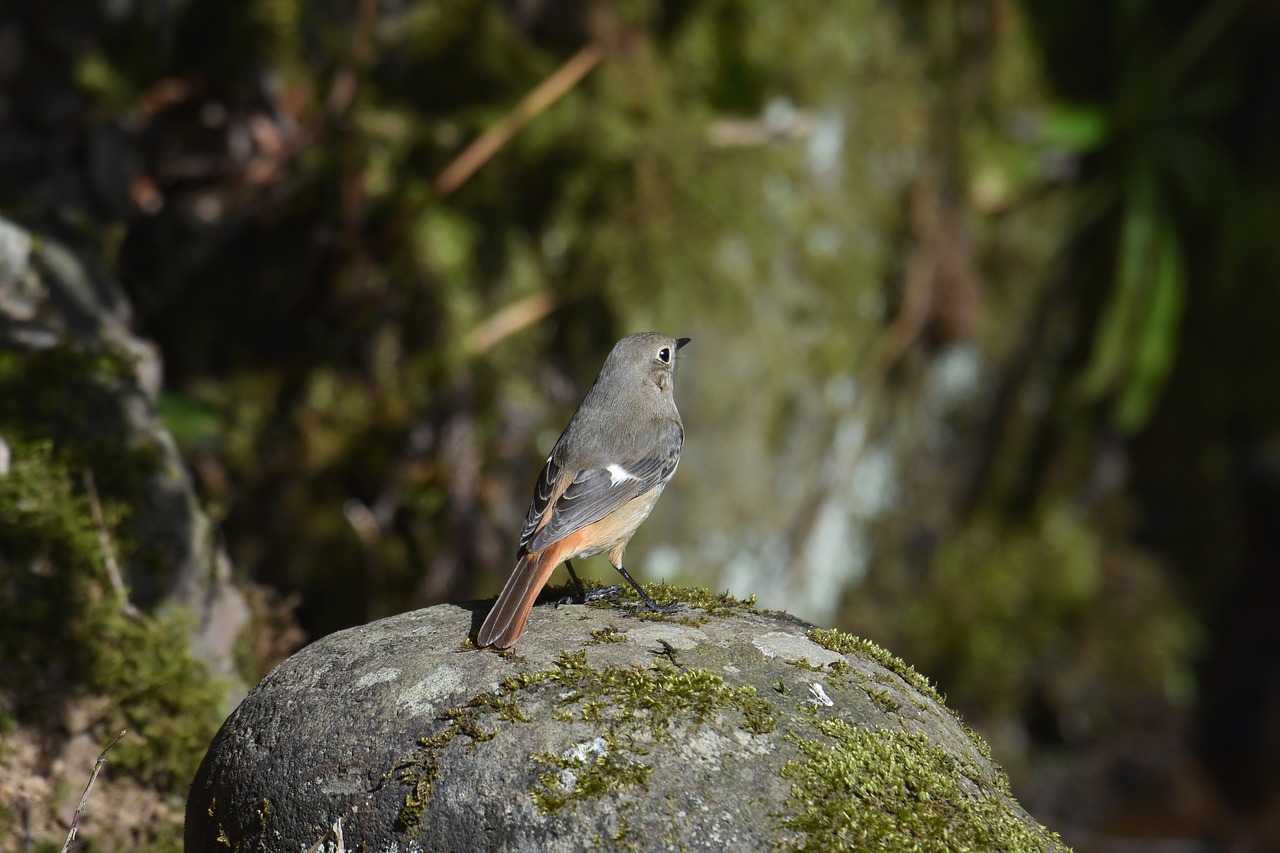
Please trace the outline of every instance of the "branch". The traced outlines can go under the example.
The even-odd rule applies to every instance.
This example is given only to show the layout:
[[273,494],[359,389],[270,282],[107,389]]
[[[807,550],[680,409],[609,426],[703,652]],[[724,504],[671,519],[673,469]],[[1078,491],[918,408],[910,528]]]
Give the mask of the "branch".
[[88,782],[72,818],[68,834],[65,842],[61,849],[61,853],[66,853],[77,836],[79,820],[85,811],[90,793],[106,760],[107,753],[128,731],[123,729],[101,752],[95,762]]
[[447,196],[460,186],[518,132],[525,125],[566,93],[602,60],[604,54],[598,44],[588,43],[529,93],[497,124],[487,130],[463,150],[436,178],[434,188],[439,197]]
[[519,300],[501,309],[468,332],[464,340],[464,346],[468,353],[476,355],[486,352],[503,339],[544,318],[555,308],[555,301],[551,294],[544,291],[540,291]]

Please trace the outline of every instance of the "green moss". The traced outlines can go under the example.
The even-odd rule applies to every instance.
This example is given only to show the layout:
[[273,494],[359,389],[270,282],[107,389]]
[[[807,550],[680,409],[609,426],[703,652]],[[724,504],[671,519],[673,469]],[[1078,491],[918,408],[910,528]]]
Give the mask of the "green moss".
[[753,686],[729,687],[721,677],[699,668],[679,668],[661,660],[648,667],[590,667],[585,652],[562,654],[555,669],[525,677],[523,684],[555,683],[559,705],[576,709],[580,719],[600,725],[604,731],[602,751],[589,761],[575,753],[560,756],[542,755],[538,761],[559,771],[573,770],[573,785],[565,786],[566,776],[543,772],[530,793],[542,811],[552,813],[567,805],[641,784],[651,770],[643,757],[651,746],[669,742],[675,722],[703,725],[719,714],[741,714],[741,726],[756,735],[772,731],[777,724],[767,703],[757,698]]
[[804,758],[786,762],[781,774],[793,782],[786,813],[780,817],[780,828],[796,835],[781,842],[783,847],[801,850],[859,849],[948,853],[952,851],[1040,851],[1061,841],[1042,827],[1029,825],[1012,816],[1004,799],[985,795],[967,783],[957,764],[942,747],[933,744],[922,734],[886,729],[861,730],[839,719],[827,719],[816,723],[822,737],[811,741],[791,737]]
[[826,629],[812,628],[806,634],[811,640],[829,650],[844,655],[859,654],[870,658],[898,676],[909,685],[940,705],[945,705],[945,701],[929,681],[912,667],[877,644],[836,629]]
[[[12,711],[17,722],[38,724],[72,696],[102,705],[91,732],[104,741],[123,728],[131,732],[111,753],[112,764],[141,781],[169,785],[189,779],[220,721],[222,686],[191,653],[188,640],[192,616],[178,609],[137,617],[126,615],[123,601],[107,577],[98,527],[74,469],[55,452],[52,441],[14,441],[12,468],[0,481],[0,539],[6,546],[0,569],[0,682],[26,685]],[[130,542],[118,533],[126,509],[116,501],[104,500],[101,509],[113,549],[127,553]]]
[[633,836],[632,829],[629,822],[625,816],[619,816],[618,825],[610,840],[613,842],[612,849],[623,850],[639,850],[639,839]]
[[591,644],[614,643],[628,642],[628,639],[624,632],[613,626],[608,627],[591,631]]
[[420,739],[416,754],[397,764],[385,777],[394,776],[409,788],[398,816],[398,823],[404,830],[414,830],[420,825],[440,774],[440,753],[460,735],[469,739],[469,749],[493,739],[498,733],[497,724],[487,728],[481,721],[492,716],[498,721],[526,723],[535,721],[524,712],[515,700],[515,695],[523,686],[512,679],[507,679],[496,692],[486,692],[473,697],[467,704],[445,711],[439,718],[446,724],[438,733]]
[[392,770],[409,788],[398,820],[405,829],[419,827],[440,772],[440,753],[461,734],[470,739],[472,748],[495,737],[498,726],[486,727],[485,720],[527,723],[535,722],[517,701],[526,691],[545,690],[551,697],[553,718],[567,723],[577,719],[596,724],[603,733],[587,747],[574,747],[561,754],[545,752],[532,757],[543,769],[529,790],[532,800],[547,815],[578,803],[643,785],[652,770],[645,757],[653,746],[670,742],[677,725],[706,725],[722,717],[756,735],[773,731],[777,724],[768,703],[758,698],[752,685],[731,687],[719,676],[700,668],[677,667],[660,655],[651,666],[593,668],[585,652],[562,652],[552,669],[517,674],[503,680],[496,691],[478,695],[462,706],[443,713],[444,727],[436,734],[420,740],[418,753]]
[[846,660],[840,659],[827,664],[826,670],[829,675],[832,686],[836,688],[844,688],[851,681],[857,684],[864,684],[870,679],[864,674],[859,672]]
[[103,646],[96,655],[95,674],[88,683],[111,699],[114,708],[104,714],[112,727],[121,726],[135,736],[123,739],[112,755],[113,764],[131,773],[136,779],[168,786],[182,783],[191,778],[200,759],[220,724],[224,686],[190,653],[189,640],[192,617],[181,611],[131,621],[112,609],[98,622]]
[[901,707],[886,691],[875,688],[868,688],[866,692],[869,697],[883,710],[887,713],[897,713]]
[[816,665],[804,658],[799,659],[786,659],[782,662],[805,671],[817,672],[821,672],[825,671],[825,667],[821,665]]
[[533,718],[529,717],[511,697],[499,693],[487,693],[473,699],[469,707],[476,709],[486,708],[494,711],[499,720],[529,723],[533,722]]
[[556,814],[568,805],[595,799],[639,786],[645,786],[653,768],[639,760],[633,745],[624,745],[610,734],[560,754],[545,752],[534,755],[533,760],[547,769],[530,789],[531,798],[543,814]]
[[[671,600],[693,609],[703,611],[710,617],[719,617],[761,613],[756,607],[756,596],[752,595],[745,599],[739,599],[726,592],[716,593],[704,588],[691,588],[657,582],[642,585],[648,595],[663,605]],[[633,614],[642,618],[659,619],[671,617],[667,614],[642,609]],[[639,596],[628,586],[624,585],[619,597],[629,601],[640,602]]]
[[0,347],[0,431],[11,441],[35,445],[46,443],[59,464],[65,468],[76,493],[81,490],[84,476],[91,473],[103,506],[113,506],[119,513],[109,521],[114,550],[133,603],[146,611],[159,605],[172,587],[183,541],[172,525],[184,510],[167,502],[178,496],[160,497],[159,485],[172,485],[181,477],[150,428],[148,419],[134,411],[141,395],[133,357],[102,341],[88,340],[37,350],[14,350]]
[[672,666],[679,667],[683,665],[679,659],[679,652],[671,643],[664,639],[659,638],[658,641],[660,648],[657,656],[666,659]]
[[[811,640],[828,649],[844,655],[861,654],[868,656],[892,672],[932,702],[934,707],[943,709],[955,719],[980,754],[991,762],[990,747],[976,731],[965,724],[959,714],[948,706],[943,698],[927,679],[910,666],[886,650],[872,642],[835,629],[824,629],[812,628],[807,633]],[[867,694],[888,710],[896,712],[900,706],[887,693],[871,688]],[[997,771],[989,781],[999,790],[1008,794],[1010,784],[1006,773],[992,762]],[[841,668],[842,673],[849,673],[851,669],[846,662]]]
[[409,786],[410,790],[406,793],[404,801],[397,817],[397,822],[400,828],[411,831],[419,827],[434,791],[434,787],[440,773],[440,767],[434,748],[429,748],[424,756],[409,763],[401,769],[399,780]]
[[728,687],[720,676],[698,668],[678,668],[667,663],[658,662],[649,667],[608,667],[596,669],[587,665],[585,651],[576,654],[562,653],[557,670],[546,680],[555,681],[566,694],[561,704],[580,704],[584,710],[608,706],[610,718],[624,718],[636,724],[645,724],[654,736],[661,736],[675,719],[688,720],[700,725],[716,712],[738,710],[750,721],[749,730],[758,733],[771,730],[772,726],[761,722],[768,714],[768,705],[757,698],[752,686]]
[[68,345],[33,351],[0,349],[0,424],[9,440],[52,441],[64,461],[76,468],[92,468],[105,495],[114,490],[123,493],[139,485],[139,469],[154,461],[152,454],[135,455],[139,450],[126,446],[124,417],[117,396],[122,388],[136,384],[133,363],[125,356],[103,346],[76,346]]

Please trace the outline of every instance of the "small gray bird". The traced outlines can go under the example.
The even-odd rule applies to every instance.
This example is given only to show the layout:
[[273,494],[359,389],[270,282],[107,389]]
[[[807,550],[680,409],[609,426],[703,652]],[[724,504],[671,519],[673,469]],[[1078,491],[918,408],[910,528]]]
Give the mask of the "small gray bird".
[[607,551],[610,562],[651,609],[665,610],[643,591],[623,566],[624,547],[650,512],[678,465],[684,438],[683,425],[672,395],[676,352],[690,341],[650,332],[631,335],[618,342],[543,466],[524,525],[514,570],[477,635],[479,647],[511,648],[523,631],[534,602],[555,568],[563,561],[577,582],[570,560]]

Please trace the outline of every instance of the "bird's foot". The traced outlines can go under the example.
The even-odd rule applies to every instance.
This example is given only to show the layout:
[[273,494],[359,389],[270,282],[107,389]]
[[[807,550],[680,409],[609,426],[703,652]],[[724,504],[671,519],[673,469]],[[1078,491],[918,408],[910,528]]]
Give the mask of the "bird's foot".
[[557,606],[563,604],[585,604],[597,601],[614,599],[621,591],[621,585],[612,585],[614,586],[596,588],[588,590],[584,589],[575,595],[562,597],[557,602]]
[[630,612],[633,614],[642,611],[656,612],[666,614],[672,614],[684,609],[684,606],[675,599],[664,605],[659,604],[651,598],[646,596],[642,606],[631,608]]

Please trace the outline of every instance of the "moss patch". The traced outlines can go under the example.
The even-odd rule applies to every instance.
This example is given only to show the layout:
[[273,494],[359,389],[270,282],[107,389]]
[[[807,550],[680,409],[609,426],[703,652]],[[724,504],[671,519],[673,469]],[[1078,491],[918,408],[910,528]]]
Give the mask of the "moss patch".
[[[807,633],[810,639],[827,649],[844,655],[859,654],[867,656],[898,676],[909,685],[934,702],[938,708],[944,709],[956,720],[982,757],[991,763],[997,772],[991,781],[999,791],[1007,795],[1011,792],[1007,774],[993,762],[989,746],[979,734],[965,723],[958,713],[949,707],[943,698],[926,678],[899,658],[871,641],[834,629],[824,629],[812,628]],[[896,703],[884,692],[872,688],[867,691],[872,699],[887,709],[897,711]],[[832,666],[833,671],[839,666],[841,675],[850,674],[851,668],[837,661]],[[891,703],[896,707],[889,708],[886,702]]]
[[644,787],[654,768],[637,759],[633,745],[621,743],[612,734],[572,747],[559,755],[545,752],[534,755],[533,760],[546,768],[529,792],[542,814],[556,814],[569,804],[595,799],[638,786]]
[[652,769],[643,756],[655,745],[669,743],[676,722],[703,726],[718,714],[735,712],[741,716],[741,726],[756,735],[771,731],[777,726],[769,705],[757,697],[753,686],[729,687],[720,676],[699,668],[678,668],[660,657],[650,667],[591,667],[584,652],[562,654],[555,669],[513,680],[526,684],[549,682],[557,685],[557,705],[575,717],[601,726],[606,734],[592,743],[601,745],[594,757],[580,756],[573,750],[561,755],[541,754],[534,759],[556,772],[544,772],[529,792],[543,813],[554,813],[567,805],[642,784]]
[[[674,601],[693,609],[703,611],[709,617],[722,617],[761,613],[755,606],[757,600],[754,594],[745,599],[736,598],[727,592],[717,593],[704,588],[688,588],[657,582],[642,585],[648,595],[661,604]],[[667,614],[642,609],[634,615],[652,619],[670,618]],[[639,596],[628,586],[624,585],[621,596],[629,601],[639,602]]]
[[806,634],[813,642],[839,654],[848,655],[853,654],[867,656],[900,677],[909,685],[940,705],[945,705],[945,701],[929,680],[899,658],[871,641],[858,637],[836,629],[826,629],[812,628]]
[[[104,742],[123,728],[131,733],[111,752],[111,763],[141,781],[168,786],[188,781],[218,726],[223,687],[189,651],[190,615],[178,610],[130,618],[106,575],[97,527],[73,466],[61,458],[49,441],[14,441],[12,469],[0,481],[0,542],[5,542],[0,576],[0,684],[25,684],[12,709],[16,723],[37,725],[60,718],[71,701],[93,709],[90,733]],[[107,499],[101,509],[116,553],[127,553],[131,542],[118,532],[126,508]]]
[[533,723],[518,699],[534,689],[551,700],[553,718],[563,722],[582,721],[594,724],[603,734],[586,743],[572,746],[560,753],[542,752],[532,758],[541,769],[529,790],[532,800],[544,814],[554,814],[567,807],[644,784],[653,768],[645,758],[654,745],[670,744],[676,725],[707,725],[722,717],[753,734],[765,734],[777,726],[770,707],[749,685],[730,687],[721,677],[701,668],[675,666],[660,655],[650,666],[620,666],[592,667],[585,652],[562,652],[553,668],[509,677],[500,684],[498,690],[482,694],[441,716],[446,724],[439,733],[419,740],[419,753],[392,771],[409,787],[399,819],[405,830],[419,827],[440,774],[440,753],[462,734],[474,745],[496,737],[499,722]]
[[[726,592],[718,593],[702,588],[690,588],[656,582],[642,585],[648,595],[661,604],[675,602],[686,607],[673,613],[652,611],[642,606],[640,598],[629,585],[620,584],[618,592],[612,597],[591,602],[587,606],[605,609],[623,604],[633,608],[627,617],[648,621],[671,622],[695,627],[706,623],[711,618],[763,613],[756,606],[756,596],[752,595],[745,599],[739,599]],[[548,587],[543,597],[556,600],[577,595],[578,589],[570,585]],[[583,584],[587,590],[603,588],[603,584],[593,579],[584,579]]]
[[591,644],[620,643],[629,641],[627,635],[614,626],[608,626],[607,628],[591,630]]
[[857,849],[948,853],[959,850],[1039,851],[1060,840],[1042,827],[1032,827],[1009,814],[1006,802],[982,794],[966,780],[955,760],[921,734],[887,729],[861,730],[837,718],[816,723],[822,738],[813,740],[788,737],[803,752],[803,758],[786,762],[781,774],[793,782],[786,815],[780,818],[780,828],[797,835],[782,843],[785,848],[803,850]]

